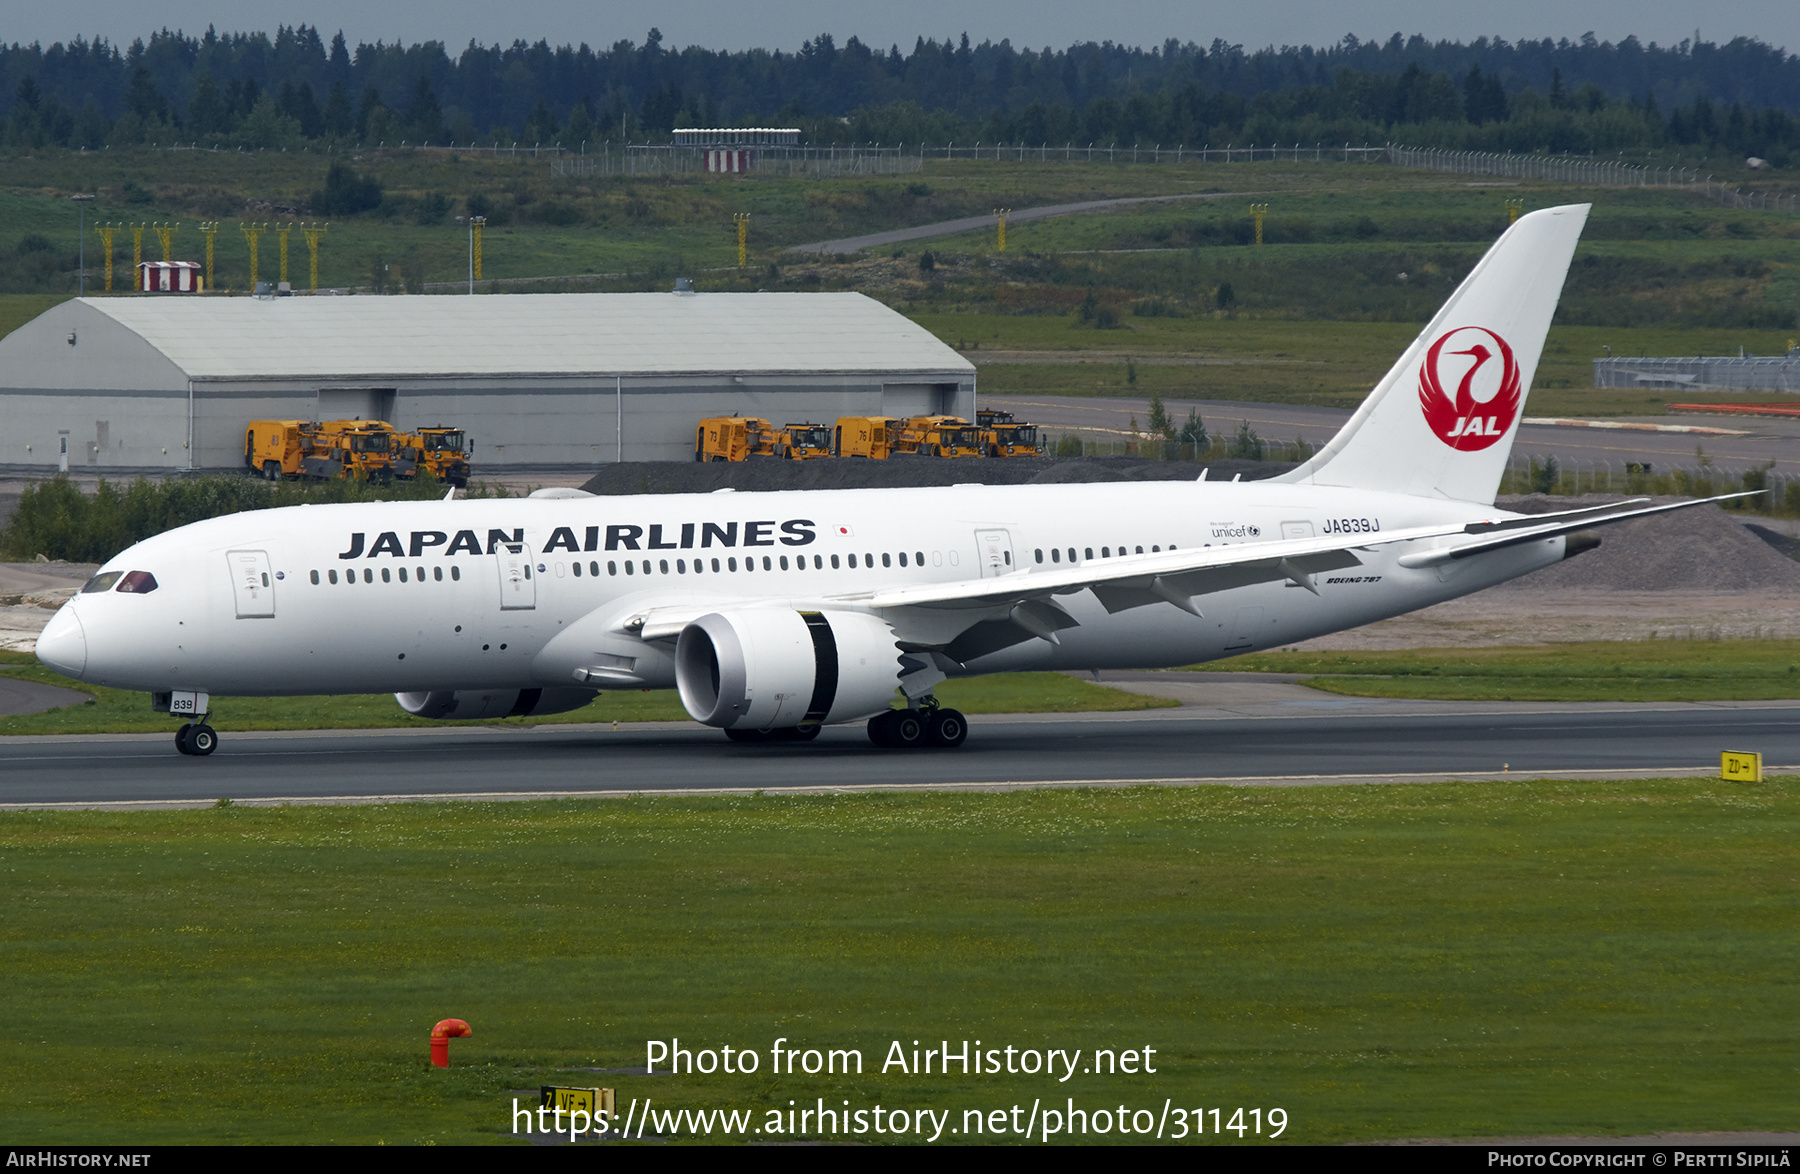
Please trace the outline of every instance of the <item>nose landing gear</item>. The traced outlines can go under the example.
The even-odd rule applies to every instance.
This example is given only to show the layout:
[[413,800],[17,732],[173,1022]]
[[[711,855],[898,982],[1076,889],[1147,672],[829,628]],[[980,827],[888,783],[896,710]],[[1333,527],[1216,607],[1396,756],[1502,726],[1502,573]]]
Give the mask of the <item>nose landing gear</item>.
[[175,746],[180,753],[191,756],[208,756],[217,748],[218,738],[216,731],[209,725],[203,721],[184,724],[175,734]]

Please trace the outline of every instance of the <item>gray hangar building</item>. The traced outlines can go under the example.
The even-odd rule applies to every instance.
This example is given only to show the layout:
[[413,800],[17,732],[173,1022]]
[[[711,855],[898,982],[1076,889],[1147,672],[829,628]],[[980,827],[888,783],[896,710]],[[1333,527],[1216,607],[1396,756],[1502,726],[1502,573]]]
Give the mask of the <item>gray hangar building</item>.
[[974,366],[922,328],[873,299],[856,293],[681,293],[239,298],[140,295],[63,302],[0,341],[0,466],[16,471],[140,471],[243,468],[246,425],[257,419],[384,419],[403,429],[442,425],[467,431],[476,473],[693,458],[696,423],[707,416],[760,416],[781,423],[830,423],[840,416],[951,414],[974,419],[976,386]]

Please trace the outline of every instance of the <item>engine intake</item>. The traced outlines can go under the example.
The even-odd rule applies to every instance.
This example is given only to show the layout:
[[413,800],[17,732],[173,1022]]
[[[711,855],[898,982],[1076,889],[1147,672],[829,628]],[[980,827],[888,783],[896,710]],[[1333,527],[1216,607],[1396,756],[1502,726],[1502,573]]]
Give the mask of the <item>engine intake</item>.
[[470,720],[501,717],[542,716],[571,711],[589,704],[598,694],[595,690],[575,688],[531,688],[398,693],[394,695],[401,708],[414,716],[437,720]]
[[875,617],[853,612],[816,612],[772,608],[708,614],[689,624],[679,635],[676,652],[676,677],[681,702],[695,721],[721,728],[766,729],[843,722],[863,718],[890,707],[900,674],[900,655],[890,626]]

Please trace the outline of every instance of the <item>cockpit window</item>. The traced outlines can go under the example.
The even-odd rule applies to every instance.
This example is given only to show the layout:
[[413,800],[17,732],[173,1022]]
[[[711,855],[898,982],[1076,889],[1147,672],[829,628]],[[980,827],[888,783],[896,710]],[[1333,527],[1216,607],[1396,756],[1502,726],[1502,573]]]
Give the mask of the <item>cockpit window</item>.
[[95,593],[104,592],[112,588],[122,576],[122,572],[104,572],[93,577],[81,588],[81,593]]
[[158,586],[157,581],[151,573],[144,571],[133,571],[124,575],[116,590],[121,593],[135,593],[144,594],[156,590]]

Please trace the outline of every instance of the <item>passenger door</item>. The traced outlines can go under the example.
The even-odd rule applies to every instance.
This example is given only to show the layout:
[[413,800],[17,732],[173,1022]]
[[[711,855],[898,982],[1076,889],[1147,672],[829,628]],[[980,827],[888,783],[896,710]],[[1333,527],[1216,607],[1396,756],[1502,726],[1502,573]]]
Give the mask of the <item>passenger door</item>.
[[1009,532],[1003,529],[977,530],[976,535],[981,572],[980,577],[997,577],[1011,573],[1015,568]]
[[228,564],[233,586],[237,618],[270,618],[276,615],[272,573],[266,551],[227,551]]
[[528,548],[515,553],[503,546],[496,554],[499,579],[501,610],[530,610],[535,608],[535,583],[531,554]]

